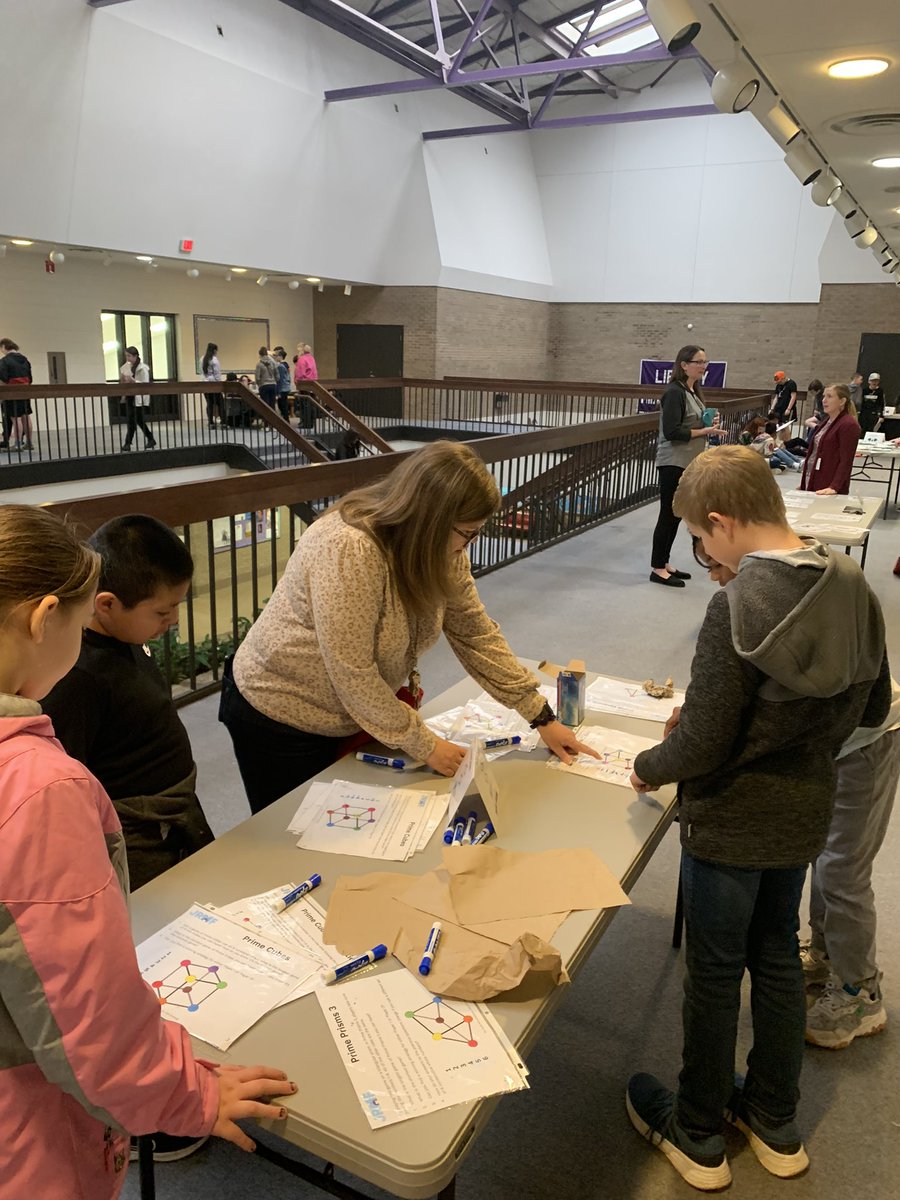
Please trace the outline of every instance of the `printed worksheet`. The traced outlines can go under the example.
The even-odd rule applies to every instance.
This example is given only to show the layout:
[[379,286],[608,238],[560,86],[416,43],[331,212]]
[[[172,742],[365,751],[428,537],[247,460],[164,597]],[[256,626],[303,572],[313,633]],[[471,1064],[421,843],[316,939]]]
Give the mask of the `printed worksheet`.
[[683,705],[685,694],[681,691],[675,691],[672,697],[667,699],[655,699],[645,692],[640,682],[619,680],[601,675],[586,689],[585,704],[588,709],[613,713],[640,719],[663,722],[667,721],[674,707]]
[[307,850],[405,862],[418,847],[422,828],[431,814],[432,792],[411,789],[361,785],[340,780],[331,784],[319,803],[318,810],[310,819],[297,845]]
[[[329,794],[331,785],[325,782],[314,782],[310,786],[306,795],[289,822],[288,831],[299,835],[305,833],[310,823],[320,817]],[[447,795],[435,792],[424,792],[430,796],[415,848],[416,852],[424,850],[436,830],[443,825],[447,804]]]
[[812,504],[818,497],[812,492],[791,491],[783,493],[783,501],[787,509],[798,508],[805,508]]
[[229,1048],[233,1042],[319,968],[319,964],[286,943],[201,904],[194,904],[189,910],[136,947],[140,973],[158,997],[163,1018],[179,1023],[192,1035],[223,1051]]
[[555,758],[548,761],[548,768],[629,788],[634,759],[639,752],[658,744],[659,738],[645,738],[598,726],[581,726],[577,732],[578,739],[597,751],[601,757],[597,759],[585,754],[579,754],[571,765],[567,765]]
[[331,1035],[368,1121],[373,1130],[453,1105],[528,1087],[526,1067],[484,1004],[443,999],[429,991],[407,971],[382,971],[371,977],[321,989],[316,994]]

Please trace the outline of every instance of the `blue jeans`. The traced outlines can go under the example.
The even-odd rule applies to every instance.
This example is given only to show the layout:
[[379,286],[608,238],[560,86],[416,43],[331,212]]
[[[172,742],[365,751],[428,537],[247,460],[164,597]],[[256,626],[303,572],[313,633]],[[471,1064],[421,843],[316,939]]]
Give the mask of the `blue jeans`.
[[722,1132],[724,1111],[734,1087],[735,1048],[744,970],[750,971],[753,1046],[748,1056],[744,1098],[746,1110],[787,1143],[798,1138],[793,1123],[799,1098],[799,1080],[804,1049],[805,997],[797,934],[806,867],[757,870],[734,868],[702,861],[683,852],[681,870],[686,930],[686,971],[683,1010],[684,1047],[676,1106],[677,1123],[690,1137],[698,1141]]
[[801,461],[800,458],[784,448],[776,448],[771,457],[770,464],[774,464],[791,468],[795,466]]

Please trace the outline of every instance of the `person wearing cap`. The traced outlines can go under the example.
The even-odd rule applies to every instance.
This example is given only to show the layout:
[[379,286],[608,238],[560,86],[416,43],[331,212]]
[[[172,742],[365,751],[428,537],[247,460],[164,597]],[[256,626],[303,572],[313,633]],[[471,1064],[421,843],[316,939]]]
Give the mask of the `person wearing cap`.
[[779,370],[774,373],[775,391],[770,416],[777,420],[780,425],[793,418],[797,397],[797,383],[792,379],[787,377],[784,371]]
[[859,415],[860,428],[862,433],[877,431],[882,425],[884,418],[884,394],[879,373],[873,372],[868,375],[868,382],[862,393]]

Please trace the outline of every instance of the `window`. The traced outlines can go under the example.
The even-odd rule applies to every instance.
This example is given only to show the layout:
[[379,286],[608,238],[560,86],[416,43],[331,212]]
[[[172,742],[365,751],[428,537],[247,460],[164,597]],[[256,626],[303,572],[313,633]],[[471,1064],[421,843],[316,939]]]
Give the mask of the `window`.
[[658,35],[647,17],[641,0],[617,0],[612,4],[607,5],[591,23],[593,8],[556,26],[554,30],[575,45],[587,30],[589,44],[581,46],[580,53],[592,56],[601,57],[605,55],[625,53],[658,42]]
[[118,382],[126,346],[134,345],[150,369],[151,382],[164,382],[177,379],[177,363],[175,349],[175,314],[159,314],[106,310],[101,313],[101,336],[106,382]]

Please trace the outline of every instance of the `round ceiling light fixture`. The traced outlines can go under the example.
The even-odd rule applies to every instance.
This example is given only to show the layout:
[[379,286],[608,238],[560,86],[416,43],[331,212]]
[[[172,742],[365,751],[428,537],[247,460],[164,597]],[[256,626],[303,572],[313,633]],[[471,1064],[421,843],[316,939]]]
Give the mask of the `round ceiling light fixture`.
[[670,53],[676,53],[692,43],[700,31],[701,24],[691,6],[684,0],[646,0],[645,7],[647,14],[659,37]]
[[763,85],[759,74],[743,56],[739,55],[734,61],[718,71],[711,84],[711,98],[718,109],[724,113],[740,113],[749,110],[759,96]]
[[19,238],[10,238],[10,244],[21,247],[27,247],[31,246],[35,243],[31,240]]
[[831,64],[827,69],[829,74],[832,78],[847,79],[856,79],[872,77],[883,73],[889,66],[888,61],[880,58],[860,58],[854,59],[842,60]]

